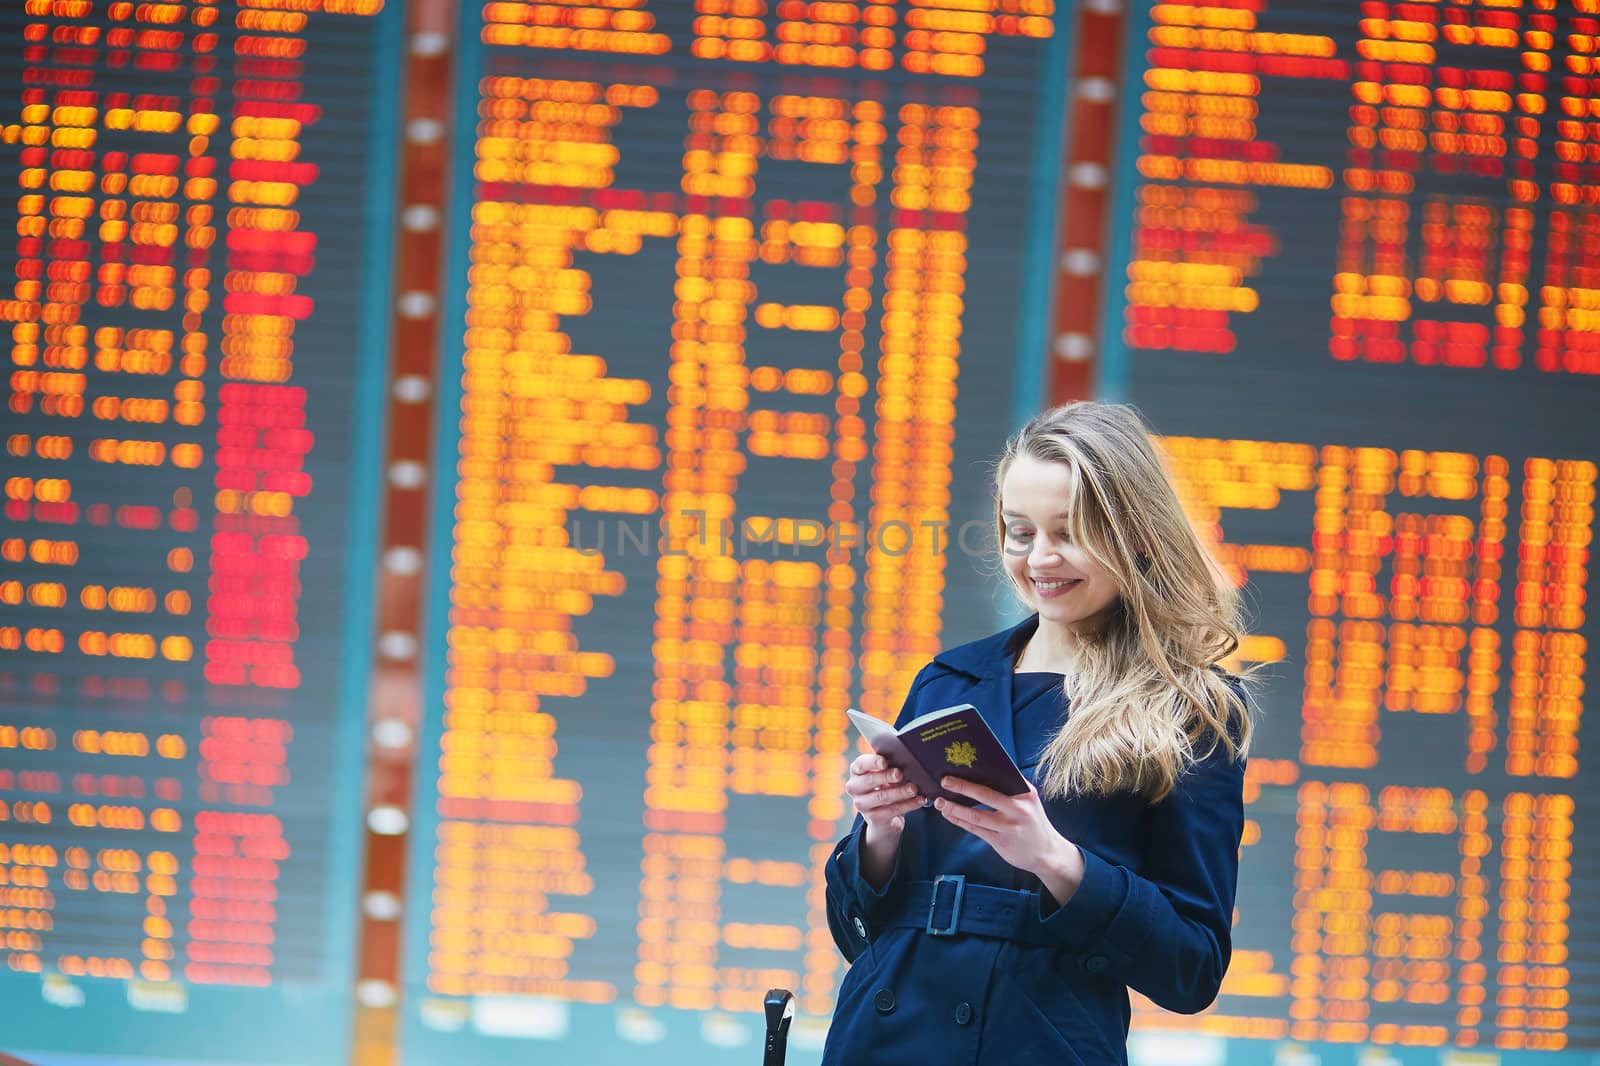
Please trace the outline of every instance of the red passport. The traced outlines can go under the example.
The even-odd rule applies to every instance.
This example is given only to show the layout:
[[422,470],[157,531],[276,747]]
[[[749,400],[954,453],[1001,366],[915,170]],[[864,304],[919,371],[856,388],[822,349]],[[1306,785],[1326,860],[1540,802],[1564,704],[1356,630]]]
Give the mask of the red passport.
[[872,748],[896,768],[930,800],[939,796],[967,806],[976,806],[976,801],[942,788],[938,782],[947,775],[972,781],[1010,796],[1027,792],[1029,783],[974,706],[962,704],[933,711],[916,718],[897,729],[869,715],[853,709],[846,712]]

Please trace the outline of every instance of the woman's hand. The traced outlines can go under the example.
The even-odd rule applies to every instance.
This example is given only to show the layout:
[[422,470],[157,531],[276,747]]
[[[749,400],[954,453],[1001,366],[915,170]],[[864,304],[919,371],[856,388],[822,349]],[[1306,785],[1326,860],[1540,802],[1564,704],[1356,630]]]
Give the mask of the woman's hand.
[[1050,822],[1036,788],[1030,784],[1027,793],[1011,796],[961,778],[945,777],[940,784],[947,790],[970,798],[991,809],[985,810],[968,807],[943,798],[935,799],[935,806],[947,821],[988,843],[1000,857],[1013,866],[1036,875],[1059,904],[1063,904],[1074,894],[1084,875],[1084,860],[1077,846],[1062,836]]
[[901,771],[891,768],[880,754],[869,753],[857,757],[850,766],[846,789],[859,813],[867,823],[869,839],[897,840],[904,827],[906,814],[922,805],[923,798],[915,785],[904,782]]
[[893,870],[895,857],[905,825],[905,815],[923,805],[923,798],[915,786],[904,782],[902,772],[889,767],[882,755],[864,754],[853,760],[845,788],[866,824],[862,846],[861,873],[875,889],[881,889]]

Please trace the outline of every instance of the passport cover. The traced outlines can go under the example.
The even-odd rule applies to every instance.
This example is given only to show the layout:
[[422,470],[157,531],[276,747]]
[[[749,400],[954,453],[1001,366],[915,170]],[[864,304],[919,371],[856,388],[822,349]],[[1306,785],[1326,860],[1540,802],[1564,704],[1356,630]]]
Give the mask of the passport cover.
[[912,720],[898,730],[879,720],[854,709],[847,711],[850,718],[874,750],[895,767],[930,800],[940,796],[966,806],[978,805],[972,799],[943,789],[937,782],[948,774],[986,786],[1009,796],[1028,791],[1028,782],[975,707],[969,703],[935,710]]

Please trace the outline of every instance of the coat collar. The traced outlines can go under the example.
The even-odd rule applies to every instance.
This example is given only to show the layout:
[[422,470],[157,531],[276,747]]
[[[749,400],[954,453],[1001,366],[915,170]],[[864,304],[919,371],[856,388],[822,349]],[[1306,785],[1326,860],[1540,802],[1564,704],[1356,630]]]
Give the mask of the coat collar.
[[991,635],[938,653],[934,661],[950,669],[958,671],[980,680],[1004,675],[1008,677],[1012,674],[1017,653],[1037,628],[1039,620],[1036,613],[1012,627]]
[[1017,759],[1012,708],[1015,660],[1021,647],[1038,627],[1038,615],[1034,614],[1016,625],[993,635],[938,653],[934,661],[952,670],[965,674],[987,686],[992,698],[988,696],[974,701],[982,704],[978,709],[1002,746],[1013,758]]

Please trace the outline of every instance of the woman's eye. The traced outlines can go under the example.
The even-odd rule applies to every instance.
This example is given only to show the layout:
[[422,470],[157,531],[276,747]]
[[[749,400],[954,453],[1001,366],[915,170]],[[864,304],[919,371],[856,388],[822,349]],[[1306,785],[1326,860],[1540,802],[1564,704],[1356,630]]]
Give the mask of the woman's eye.
[[1032,534],[1030,530],[1014,527],[1009,530],[1008,534],[1012,539],[1021,541],[1031,538]]

